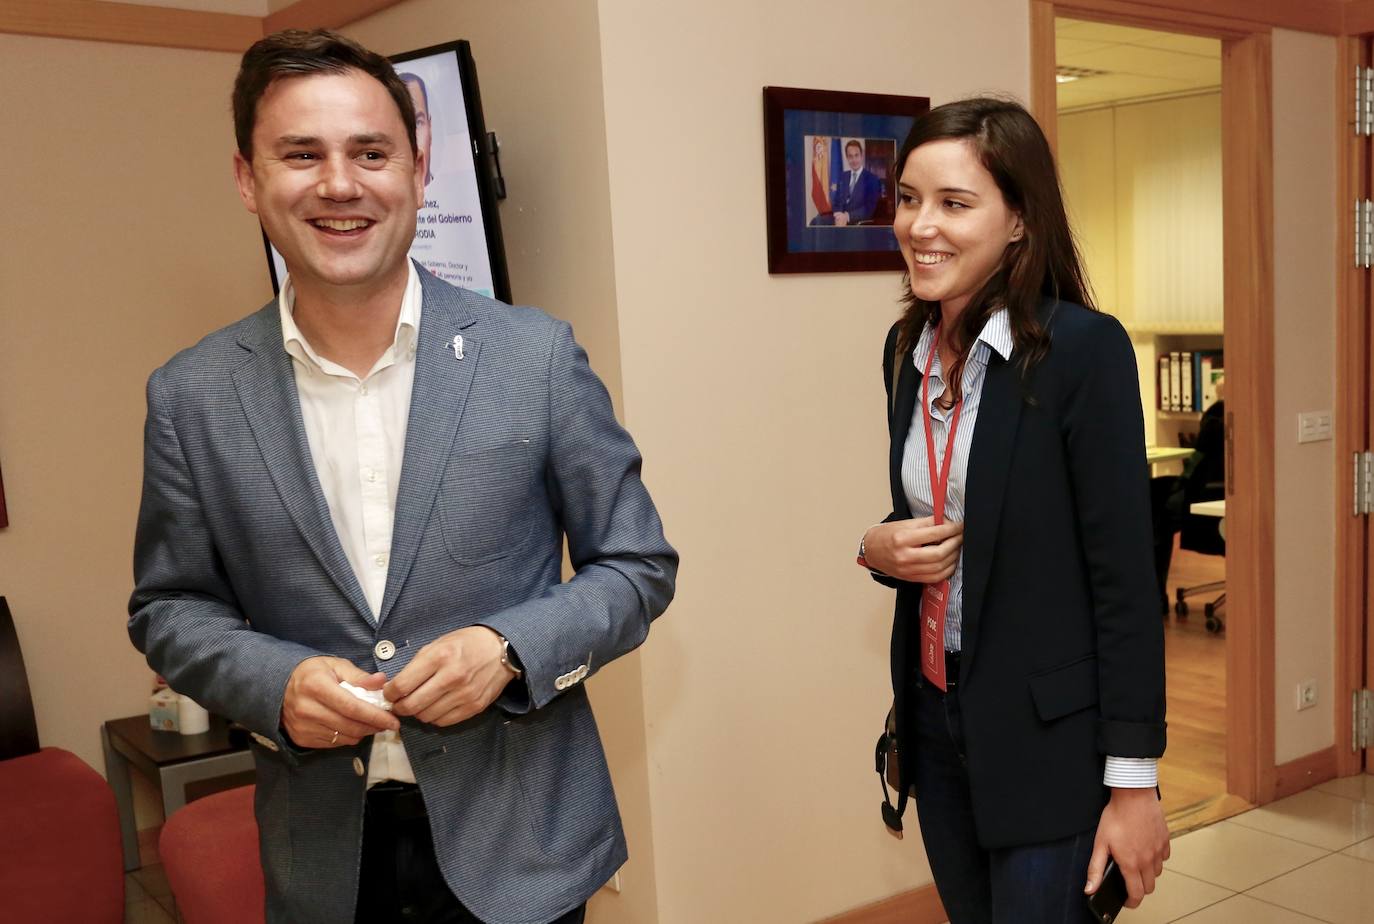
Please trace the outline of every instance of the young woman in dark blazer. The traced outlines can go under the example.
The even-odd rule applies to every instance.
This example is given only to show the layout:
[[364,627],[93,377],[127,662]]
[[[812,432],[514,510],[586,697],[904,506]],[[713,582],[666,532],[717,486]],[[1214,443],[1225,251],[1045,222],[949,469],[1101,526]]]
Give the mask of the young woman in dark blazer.
[[1142,411],[1134,353],[1122,325],[1094,309],[1067,222],[1051,151],[1035,120],[1014,101],[973,98],[939,107],[918,119],[899,154],[899,201],[894,227],[907,267],[906,311],[887,336],[882,359],[888,399],[892,513],[862,536],[859,561],[897,592],[891,659],[903,787],[913,787],[923,841],[951,924],[1092,922],[1085,896],[1100,885],[1110,855],[1124,872],[1132,908],[1151,890],[1168,854],[1168,834],[1156,791],[1156,760],[1165,749],[1163,636],[1154,583]]

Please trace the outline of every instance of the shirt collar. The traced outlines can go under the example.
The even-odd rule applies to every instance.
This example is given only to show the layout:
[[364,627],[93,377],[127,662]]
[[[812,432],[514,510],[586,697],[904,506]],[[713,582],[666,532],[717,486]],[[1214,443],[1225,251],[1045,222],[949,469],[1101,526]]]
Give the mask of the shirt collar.
[[[385,354],[378,362],[394,361],[405,354],[413,354],[418,334],[423,300],[421,283],[413,262],[408,261],[408,276],[389,356]],[[284,348],[289,355],[301,362],[322,370],[326,363],[333,364],[316,353],[294,321],[294,288],[289,273],[283,280],[278,300],[279,312]]]
[[[986,344],[988,348],[995,351],[1005,360],[1010,358],[1014,345],[1008,311],[1002,307],[990,315],[975,341],[974,347],[970,352],[970,358],[977,358],[981,352],[976,348],[979,343]],[[913,351],[913,358],[918,370],[924,370],[934,344],[935,330],[934,324],[928,320]],[[932,372],[939,368],[939,356],[932,365]]]

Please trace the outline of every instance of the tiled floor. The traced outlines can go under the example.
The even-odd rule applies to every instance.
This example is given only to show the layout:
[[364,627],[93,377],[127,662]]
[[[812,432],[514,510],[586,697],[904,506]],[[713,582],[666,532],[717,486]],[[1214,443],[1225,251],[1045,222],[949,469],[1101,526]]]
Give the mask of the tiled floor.
[[1374,775],[1339,779],[1175,839],[1165,873],[1140,909],[1124,912],[1119,920],[1125,924],[1164,924],[1177,921],[1189,924],[1374,924]]
[[172,895],[160,864],[143,867],[125,876],[126,893],[125,924],[177,924]]
[[160,861],[157,848],[160,827],[139,831],[139,848],[141,868],[125,875],[125,924],[177,924],[174,900]]

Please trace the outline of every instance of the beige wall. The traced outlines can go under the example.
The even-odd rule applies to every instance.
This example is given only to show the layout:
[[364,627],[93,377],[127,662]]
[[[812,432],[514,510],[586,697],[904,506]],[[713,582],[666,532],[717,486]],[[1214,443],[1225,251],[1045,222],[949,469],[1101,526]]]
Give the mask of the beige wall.
[[[1346,212],[1335,203],[1336,167],[1336,39],[1284,30],[1275,30],[1273,39],[1275,290],[1275,534],[1278,540],[1275,582],[1276,618],[1276,760],[1282,763],[1347,740],[1333,728],[1334,678],[1335,483],[1338,467],[1333,442],[1297,444],[1297,413],[1333,409],[1335,400],[1336,228]],[[1309,678],[1318,680],[1319,706],[1300,713],[1295,710],[1297,684]]]
[[1187,330],[1220,326],[1222,318],[1222,197],[1220,92],[1169,100],[1121,106],[1115,109],[1115,170],[1117,175],[1116,238],[1118,295],[1123,319],[1127,324]]
[[1117,241],[1118,207],[1116,108],[1108,107],[1058,115],[1057,159],[1066,208],[1099,308],[1127,321],[1122,312],[1122,298],[1118,296]]
[[892,841],[880,823],[871,748],[891,697],[886,667],[892,596],[857,570],[852,559],[860,532],[889,511],[880,352],[884,332],[897,314],[898,274],[769,276],[766,270],[760,88],[769,85],[929,95],[935,104],[982,89],[1028,92],[1028,7],[1019,0],[865,2],[858,7],[860,41],[818,42],[817,25],[834,22],[835,5],[819,0],[671,3],[600,0],[601,36],[626,416],[651,465],[663,517],[684,557],[678,598],[643,653],[659,921],[670,924],[710,921],[795,922],[819,918],[930,881],[917,837]]
[[6,218],[0,225],[0,452],[11,525],[0,533],[0,592],[9,597],[26,659],[42,743],[66,747],[101,769],[98,729],[101,720],[146,710],[151,673],[128,640],[125,626],[134,521],[140,490],[144,383],[150,371],[180,348],[263,303],[272,294],[255,221],[243,209],[232,186],[228,94],[237,61],[228,54],[0,35],[0,111],[26,138],[3,183]]
[[1157,356],[1172,350],[1218,349],[1220,338],[1202,331],[1222,331],[1221,109],[1219,91],[1165,100],[1114,106],[1060,114],[1058,154],[1066,200],[1100,308],[1119,317],[1131,333],[1138,365],[1147,444],[1177,446],[1180,430],[1196,430],[1196,418],[1164,417],[1157,413]]
[[1066,198],[1101,307],[1118,316],[1129,328],[1180,330],[1220,329],[1222,316],[1221,125],[1220,92],[1062,114],[1059,118],[1059,157]]

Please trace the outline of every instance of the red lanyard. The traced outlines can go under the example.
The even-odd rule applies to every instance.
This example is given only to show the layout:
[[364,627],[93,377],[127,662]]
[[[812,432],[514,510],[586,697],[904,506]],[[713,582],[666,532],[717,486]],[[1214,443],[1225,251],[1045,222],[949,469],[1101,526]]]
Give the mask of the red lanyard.
[[[948,489],[950,469],[958,424],[962,408],[962,397],[955,403],[950,421],[944,456],[937,475],[935,450],[928,393],[930,375],[939,344],[941,327],[937,324],[933,343],[923,372],[922,393],[922,414],[926,440],[934,522],[938,525],[944,522],[944,511]],[[948,375],[950,370],[942,370],[943,374]],[[951,385],[946,381],[946,390]]]

